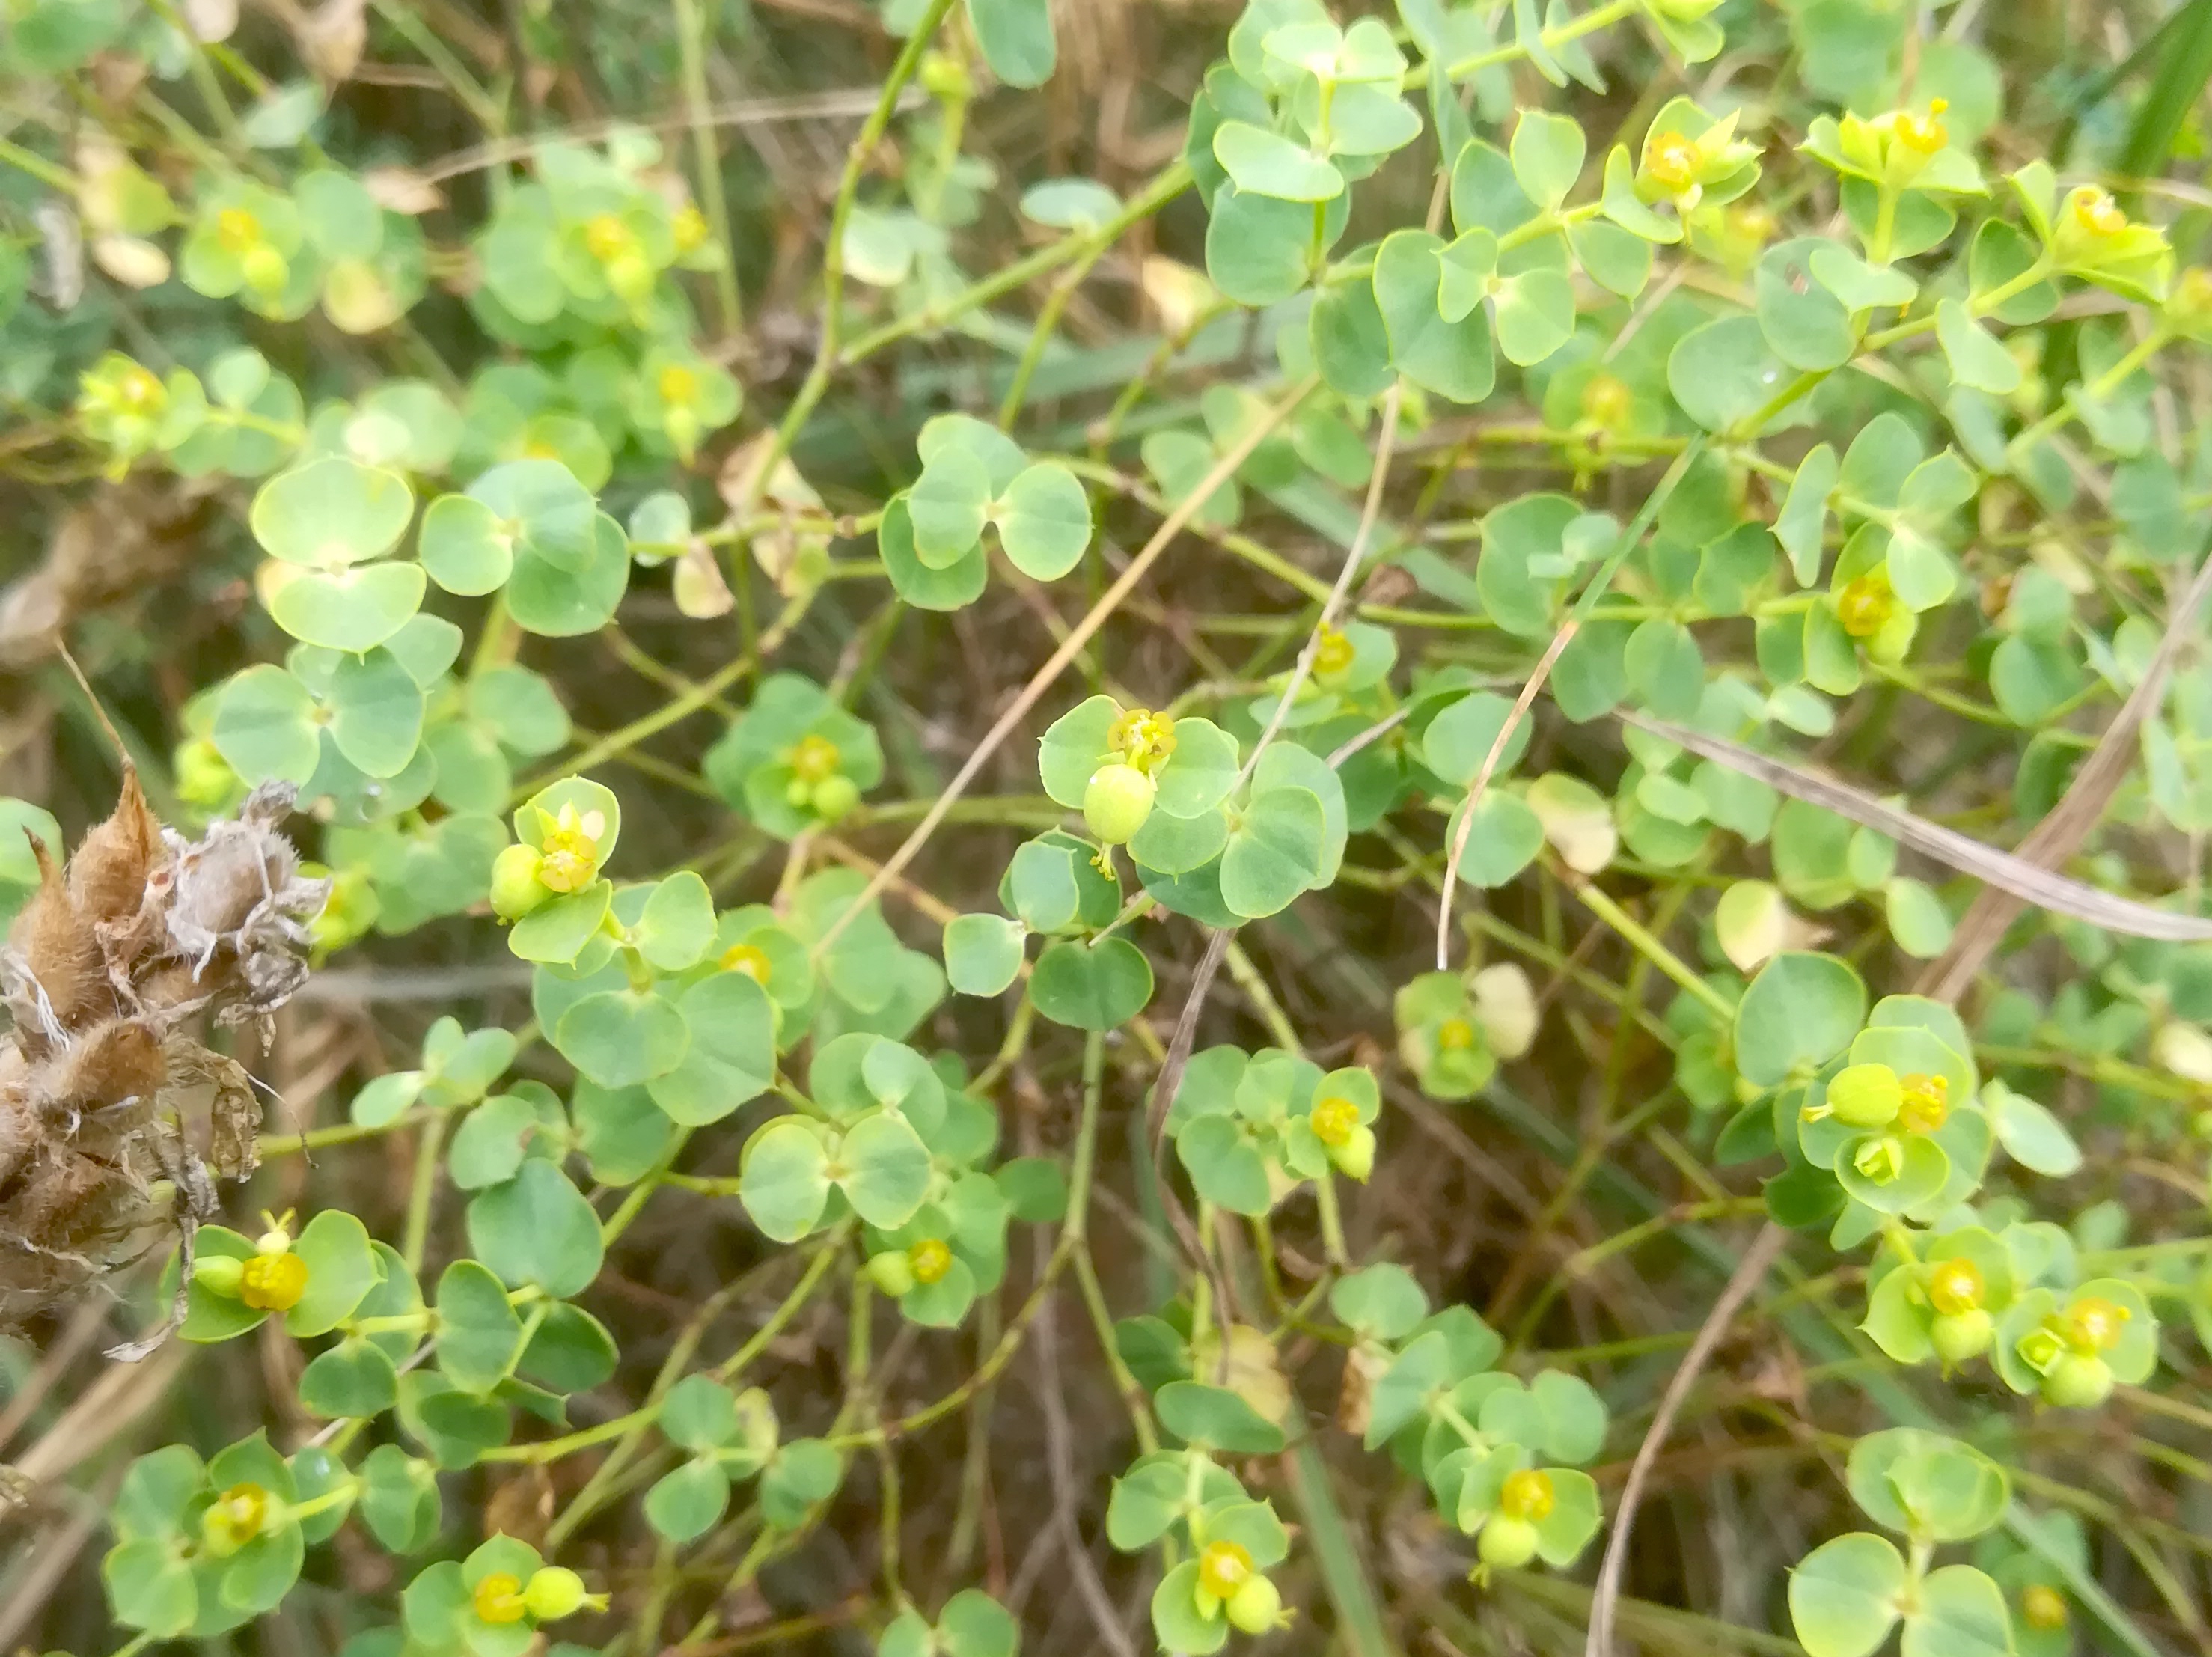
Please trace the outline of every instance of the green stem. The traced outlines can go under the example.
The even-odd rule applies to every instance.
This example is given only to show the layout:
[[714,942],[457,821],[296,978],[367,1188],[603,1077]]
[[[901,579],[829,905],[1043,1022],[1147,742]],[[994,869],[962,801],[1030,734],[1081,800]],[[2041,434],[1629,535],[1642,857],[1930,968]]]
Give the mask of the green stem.
[[726,338],[738,335],[744,326],[743,305],[736,278],[735,259],[719,147],[709,115],[709,99],[703,51],[705,25],[697,0],[672,0],[681,58],[680,70],[686,109],[690,125],[705,216],[721,253],[714,275],[723,333]]
[[[1548,52],[1638,14],[1642,9],[1642,0],[1611,0],[1607,3],[1565,24],[1541,31],[1540,40]],[[1515,42],[1461,59],[1445,67],[1446,79],[1456,82],[1491,67],[1515,62],[1530,54],[1525,43]],[[1410,70],[1408,85],[1419,85],[1419,78]]]

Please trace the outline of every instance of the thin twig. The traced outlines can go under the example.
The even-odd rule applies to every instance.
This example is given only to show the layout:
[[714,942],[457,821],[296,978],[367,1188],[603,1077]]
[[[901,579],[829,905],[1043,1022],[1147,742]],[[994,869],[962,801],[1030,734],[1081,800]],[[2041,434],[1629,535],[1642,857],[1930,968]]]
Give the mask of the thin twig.
[[1705,1319],[1665,1392],[1632,1465],[1620,1496],[1590,1609],[1585,1657],[1612,1657],[1614,1616],[1635,1518],[1650,1471],[1663,1447],[1676,1413],[1742,1304],[1765,1276],[1788,1240],[1787,1229],[1769,1221],[1758,1234]]

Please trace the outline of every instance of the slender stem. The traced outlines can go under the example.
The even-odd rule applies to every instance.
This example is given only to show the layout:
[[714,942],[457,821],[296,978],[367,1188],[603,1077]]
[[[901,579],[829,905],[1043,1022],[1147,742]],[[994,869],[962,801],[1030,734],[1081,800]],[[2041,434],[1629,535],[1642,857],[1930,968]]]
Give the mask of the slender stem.
[[686,109],[691,129],[705,216],[721,253],[714,274],[724,336],[735,337],[744,327],[744,310],[736,277],[735,260],[719,146],[711,117],[703,49],[706,27],[697,0],[672,0],[681,58],[680,68]]

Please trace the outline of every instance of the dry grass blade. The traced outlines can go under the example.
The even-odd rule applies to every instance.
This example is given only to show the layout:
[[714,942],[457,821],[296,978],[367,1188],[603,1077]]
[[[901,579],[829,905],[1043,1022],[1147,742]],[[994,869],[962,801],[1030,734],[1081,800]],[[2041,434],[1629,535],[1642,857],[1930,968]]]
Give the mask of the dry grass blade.
[[[2016,856],[2039,867],[2055,866],[2074,854],[2099,820],[2133,765],[2140,728],[2163,696],[2174,658],[2194,627],[2195,618],[2212,586],[2212,545],[2208,545],[2194,579],[2172,612],[2152,659],[2095,748],[2077,771],[2060,801],[2023,841]],[[1954,1002],[1970,984],[2021,906],[2008,891],[1997,890],[1979,893],[1958,928],[1948,949],[1924,971],[1917,990],[1937,999]]]
[[1795,767],[1729,740],[1624,710],[1616,714],[1622,721],[1768,785],[1790,796],[1822,807],[1892,838],[1920,853],[2033,905],[2114,932],[2164,941],[2188,942],[2212,940],[2212,920],[2164,911],[2095,888],[1884,802],[1864,790]]
[[1663,1447],[1676,1413],[1743,1302],[1764,1278],[1789,1239],[1789,1232],[1771,1221],[1762,1227],[1705,1320],[1664,1394],[1632,1463],[1621,1495],[1604,1555],[1591,1607],[1584,1657],[1612,1657],[1613,1622],[1635,1516],[1650,1468]]

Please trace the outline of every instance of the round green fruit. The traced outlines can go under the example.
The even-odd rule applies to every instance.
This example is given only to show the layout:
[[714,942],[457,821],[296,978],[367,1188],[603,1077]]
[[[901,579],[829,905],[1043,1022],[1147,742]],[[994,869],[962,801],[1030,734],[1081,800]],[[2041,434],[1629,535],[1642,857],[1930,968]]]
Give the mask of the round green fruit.
[[1528,1520],[1508,1517],[1502,1513],[1494,1514],[1484,1524],[1477,1539],[1478,1556],[1485,1565],[1513,1569],[1526,1565],[1535,1555],[1538,1544],[1537,1526]]
[[1103,766],[1091,777],[1084,796],[1083,811],[1086,825],[1096,838],[1107,846],[1126,843],[1140,829],[1152,813],[1158,789],[1152,777],[1132,765],[1116,763]]
[[2045,1402],[2061,1408],[2091,1409],[2102,1404],[2112,1392],[2116,1379],[2109,1365],[2101,1358],[2070,1353],[2061,1358],[2044,1377],[2041,1392]]
[[1277,1628],[1282,1619],[1280,1593],[1265,1575],[1255,1574],[1239,1586],[1225,1602],[1225,1613],[1230,1623],[1242,1632],[1256,1636]]

